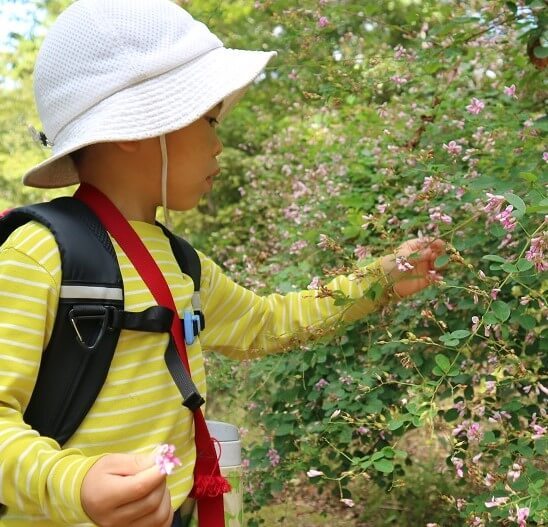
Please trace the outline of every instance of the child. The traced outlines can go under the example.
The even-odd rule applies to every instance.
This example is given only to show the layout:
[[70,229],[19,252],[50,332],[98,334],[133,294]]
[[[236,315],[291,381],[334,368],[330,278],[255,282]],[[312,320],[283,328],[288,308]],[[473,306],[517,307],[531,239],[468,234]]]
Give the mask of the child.
[[[192,279],[181,273],[167,239],[155,221],[157,206],[180,211],[191,209],[212,186],[220,170],[217,159],[223,148],[214,130],[275,53],[228,49],[203,25],[169,0],[78,0],[59,17],[42,45],[35,67],[35,94],[47,141],[52,145],[53,156],[28,172],[23,181],[30,186],[48,188],[84,183],[106,196],[124,216],[149,251],[169,285],[179,314],[189,307],[193,290]],[[0,250],[0,475],[0,500],[8,509],[1,521],[4,527],[74,525],[126,526],[139,527],[179,525],[175,513],[191,493],[196,453],[192,413],[181,404],[181,396],[163,360],[169,334],[122,330],[105,384],[82,424],[62,448],[54,440],[41,436],[22,420],[35,383],[42,352],[50,338],[60,293],[61,257],[52,233],[39,223],[30,222],[14,231]],[[297,339],[304,342],[318,328],[327,329],[341,319],[347,322],[363,317],[396,296],[407,296],[427,287],[434,260],[444,251],[441,240],[428,245],[414,239],[403,244],[395,255],[411,258],[415,269],[405,274],[397,269],[394,255],[384,257],[364,270],[364,277],[337,277],[330,286],[356,300],[351,307],[337,307],[330,298],[318,298],[312,291],[259,297],[232,282],[212,260],[201,254],[201,302],[207,325],[187,351],[193,381],[202,395],[207,391],[202,351],[213,349],[237,360],[283,350]],[[113,239],[125,290],[125,311],[136,312],[157,304],[154,297],[117,240]],[[173,443],[182,465],[167,479],[145,454],[153,445]],[[381,283],[385,291],[375,303],[363,295],[373,282]]]

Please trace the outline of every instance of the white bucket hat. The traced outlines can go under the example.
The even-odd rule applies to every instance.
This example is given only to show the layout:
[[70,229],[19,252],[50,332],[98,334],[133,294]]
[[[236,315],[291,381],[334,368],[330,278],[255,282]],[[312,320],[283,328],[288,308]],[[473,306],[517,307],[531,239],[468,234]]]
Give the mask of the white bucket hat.
[[47,140],[52,147],[52,157],[28,171],[23,180],[26,185],[43,188],[61,187],[79,183],[77,170],[69,154],[88,144],[121,140],[136,140],[159,136],[186,127],[222,101],[222,106],[218,121],[222,120],[276,53],[225,48],[220,40],[203,24],[193,19],[190,14],[169,0],[78,0],[62,13],[50,30],[38,54],[34,75],[34,87],[37,106]]

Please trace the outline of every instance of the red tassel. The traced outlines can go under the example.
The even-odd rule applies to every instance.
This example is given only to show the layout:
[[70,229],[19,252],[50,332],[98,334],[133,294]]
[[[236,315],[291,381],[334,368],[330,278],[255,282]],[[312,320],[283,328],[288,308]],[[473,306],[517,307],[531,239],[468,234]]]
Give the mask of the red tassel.
[[213,498],[229,492],[231,491],[231,486],[223,476],[216,476],[196,475],[194,486],[191,493],[191,497],[196,499],[205,498]]

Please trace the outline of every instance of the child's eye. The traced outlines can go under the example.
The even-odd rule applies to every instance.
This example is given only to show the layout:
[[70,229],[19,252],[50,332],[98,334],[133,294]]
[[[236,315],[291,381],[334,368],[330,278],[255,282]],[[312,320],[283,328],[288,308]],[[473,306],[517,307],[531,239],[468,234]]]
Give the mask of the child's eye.
[[205,118],[210,125],[210,127],[211,125],[214,129],[219,123],[216,118],[212,117],[210,117],[206,116]]

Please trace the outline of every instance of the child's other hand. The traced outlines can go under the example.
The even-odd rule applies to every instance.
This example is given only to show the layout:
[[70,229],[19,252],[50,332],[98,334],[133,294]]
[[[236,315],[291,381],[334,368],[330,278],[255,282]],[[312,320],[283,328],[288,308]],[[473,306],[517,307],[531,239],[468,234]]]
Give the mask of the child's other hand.
[[397,249],[394,255],[384,256],[381,260],[381,264],[387,277],[393,282],[393,290],[399,297],[405,297],[416,293],[427,287],[434,281],[440,278],[434,265],[435,260],[445,253],[445,243],[439,239],[432,241],[421,239],[413,239],[405,242]]
[[171,527],[173,516],[170,494],[166,482],[166,474],[161,474],[151,455],[110,454],[99,459],[88,472],[83,481],[81,492],[81,500],[84,509],[92,521],[100,527]]

